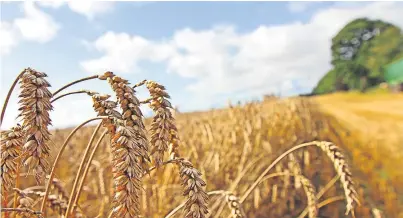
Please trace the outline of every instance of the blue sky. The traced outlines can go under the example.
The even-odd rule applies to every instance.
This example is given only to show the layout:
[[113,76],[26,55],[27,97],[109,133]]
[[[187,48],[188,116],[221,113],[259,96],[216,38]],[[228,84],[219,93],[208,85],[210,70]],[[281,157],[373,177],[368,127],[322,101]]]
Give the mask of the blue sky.
[[[403,9],[402,3],[384,2],[355,3],[351,2],[118,2],[104,2],[73,1],[69,2],[1,2],[1,99],[3,99],[15,76],[26,66],[48,73],[53,90],[72,80],[110,70],[134,83],[146,79],[156,80],[166,86],[172,97],[172,103],[182,111],[205,110],[209,108],[226,106],[228,100],[234,101],[256,99],[265,94],[273,93],[288,96],[311,91],[318,81],[330,68],[330,40],[345,24],[355,18],[366,17],[388,21],[403,27],[401,16]],[[95,116],[87,96],[68,97],[56,103],[54,111],[51,115],[55,127],[74,126],[87,118]],[[89,81],[68,89],[75,90],[84,88],[111,94],[111,90],[105,82],[97,81]],[[11,101],[3,127],[9,127],[15,123],[17,100],[15,93]],[[147,93],[141,88],[138,93],[140,99],[147,98]],[[144,108],[149,116],[150,111]]]

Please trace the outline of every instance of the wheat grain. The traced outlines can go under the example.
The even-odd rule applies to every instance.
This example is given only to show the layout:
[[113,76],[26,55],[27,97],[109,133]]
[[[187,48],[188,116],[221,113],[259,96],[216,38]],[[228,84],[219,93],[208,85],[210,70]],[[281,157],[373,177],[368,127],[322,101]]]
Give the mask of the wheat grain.
[[27,68],[20,81],[21,87],[20,99],[21,107],[18,109],[21,111],[20,115],[23,119],[22,127],[26,135],[26,142],[24,145],[24,164],[35,171],[35,177],[38,183],[48,169],[48,162],[46,160],[50,153],[50,149],[47,143],[50,137],[50,134],[48,130],[48,126],[51,125],[51,120],[49,116],[49,111],[53,108],[50,102],[52,95],[48,88],[50,85],[46,80],[47,75],[44,73],[36,71],[30,68]]
[[3,187],[8,191],[13,185],[17,170],[17,166],[16,159],[20,154],[23,143],[23,134],[21,126],[17,125],[16,127],[11,128],[11,130],[1,131],[0,152],[1,150],[1,179],[0,181]]

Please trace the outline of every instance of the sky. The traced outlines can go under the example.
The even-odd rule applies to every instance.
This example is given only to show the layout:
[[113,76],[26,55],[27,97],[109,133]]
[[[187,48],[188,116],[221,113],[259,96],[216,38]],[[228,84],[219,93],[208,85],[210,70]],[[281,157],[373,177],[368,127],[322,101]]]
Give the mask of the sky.
[[[331,40],[343,26],[354,19],[364,17],[384,20],[403,28],[403,3],[395,2],[134,2],[54,1],[38,2],[29,1],[25,2],[1,2],[1,23],[0,27],[1,69],[0,86],[2,103],[15,77],[25,68],[29,67],[47,73],[52,91],[71,81],[110,70],[134,84],[145,79],[154,80],[164,85],[172,98],[170,102],[184,112],[227,106],[228,102],[258,100],[265,94],[274,94],[286,97],[310,92],[331,67],[330,63],[331,55],[330,50]],[[62,128],[77,125],[90,118],[95,117],[89,97],[84,95],[77,95],[64,98],[55,102],[51,117],[54,128]],[[86,89],[114,96],[106,81],[93,80],[81,83],[65,91],[73,91]],[[2,128],[9,128],[17,123],[18,107],[18,86],[12,95]],[[138,88],[138,99],[147,99],[147,93],[145,88]],[[142,107],[146,116],[153,115],[148,108]]]

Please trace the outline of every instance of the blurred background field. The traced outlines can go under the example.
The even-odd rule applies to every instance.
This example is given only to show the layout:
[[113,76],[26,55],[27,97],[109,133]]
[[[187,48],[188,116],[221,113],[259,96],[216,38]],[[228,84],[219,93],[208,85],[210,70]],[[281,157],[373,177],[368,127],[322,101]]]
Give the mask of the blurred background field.
[[[296,97],[283,99],[269,98],[261,102],[253,102],[242,105],[230,104],[228,108],[194,113],[175,113],[182,142],[183,156],[190,159],[203,174],[203,178],[208,182],[207,191],[228,190],[241,197],[249,186],[270,163],[281,153],[294,145],[315,140],[325,140],[333,142],[344,150],[353,172],[362,205],[356,209],[356,217],[375,217],[380,210],[382,217],[403,217],[403,172],[400,168],[403,164],[403,136],[403,95],[390,93],[365,94],[354,92],[345,92],[312,97]],[[242,206],[249,217],[297,217],[307,205],[303,190],[295,188],[293,179],[288,177],[266,179],[246,200]],[[178,167],[169,165],[144,178],[144,191],[141,197],[144,217],[162,217],[184,201],[179,180]],[[81,210],[90,217],[106,217],[108,213],[113,191],[111,187],[111,159],[108,146],[104,145],[98,151],[79,202]],[[309,152],[305,151],[297,152],[295,156],[302,166],[304,175],[311,179],[319,192],[336,176],[332,164],[317,148],[309,148]],[[61,166],[55,173],[69,191],[70,189],[84,149],[92,133],[93,127],[86,127],[69,144]],[[345,217],[343,195],[340,183],[336,182],[318,201],[337,199],[320,209],[319,217]],[[227,217],[230,213],[224,200],[219,196],[211,196],[210,206],[213,217]],[[65,140],[71,129],[53,131],[53,141],[57,147]],[[289,171],[290,160],[284,159],[272,173]],[[26,187],[35,185],[33,180],[24,182]],[[147,119],[148,128],[151,122]],[[173,217],[181,217],[179,213]]]

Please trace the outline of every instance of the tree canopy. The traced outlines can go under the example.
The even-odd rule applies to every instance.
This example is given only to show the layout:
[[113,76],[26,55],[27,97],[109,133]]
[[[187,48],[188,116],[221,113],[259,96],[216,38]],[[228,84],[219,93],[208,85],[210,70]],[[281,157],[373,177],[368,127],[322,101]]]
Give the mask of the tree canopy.
[[380,20],[371,20],[364,18],[360,18],[348,23],[345,27],[341,29],[337,35],[333,37],[331,46],[332,58],[331,62],[333,67],[319,82],[317,86],[313,91],[314,94],[322,94],[332,92],[339,90],[359,90],[364,91],[368,88],[375,86],[384,81],[384,67],[388,64],[403,57],[403,35],[401,29],[394,25]]

